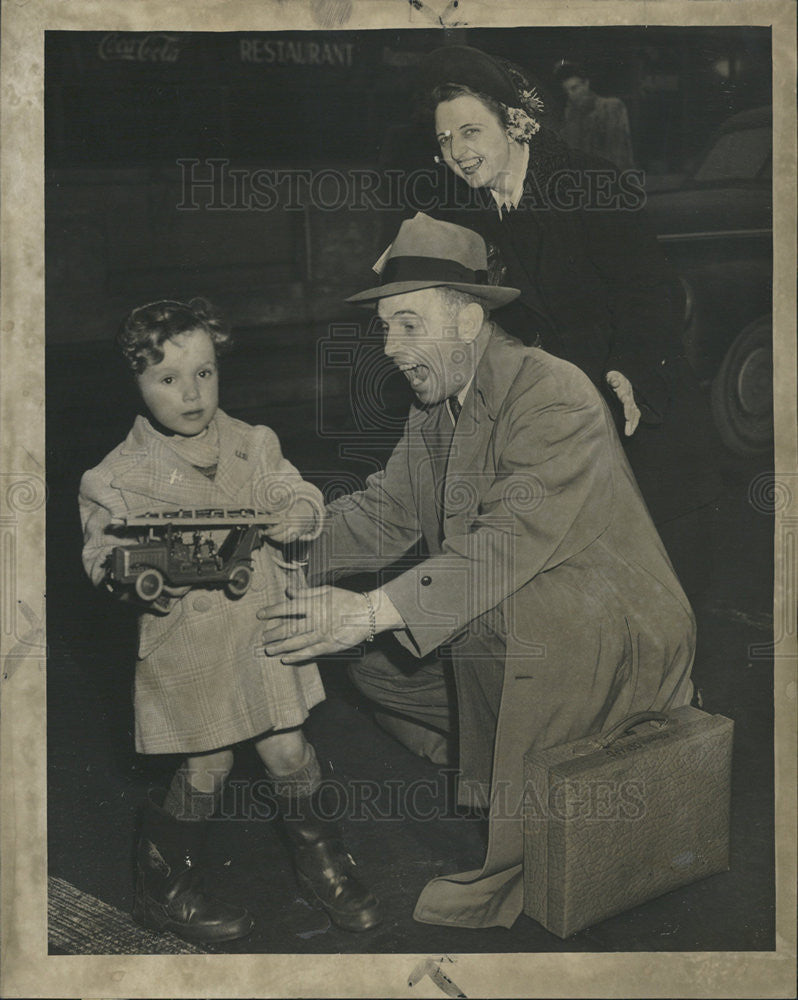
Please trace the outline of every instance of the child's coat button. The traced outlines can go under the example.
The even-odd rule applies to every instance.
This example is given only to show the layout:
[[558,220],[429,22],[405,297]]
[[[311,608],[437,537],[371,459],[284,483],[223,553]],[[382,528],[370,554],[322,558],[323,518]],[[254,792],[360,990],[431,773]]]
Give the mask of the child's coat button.
[[196,595],[192,601],[192,608],[198,612],[205,612],[211,609],[212,605],[212,602],[210,597],[206,595]]

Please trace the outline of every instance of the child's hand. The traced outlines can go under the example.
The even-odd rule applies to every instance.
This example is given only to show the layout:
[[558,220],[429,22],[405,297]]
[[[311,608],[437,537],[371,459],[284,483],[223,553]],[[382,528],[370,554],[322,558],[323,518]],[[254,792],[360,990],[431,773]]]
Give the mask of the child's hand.
[[272,541],[279,544],[286,544],[297,540],[312,533],[316,525],[317,515],[311,503],[303,498],[298,498],[282,516],[280,520],[263,529],[264,534]]
[[162,590],[158,597],[152,601],[147,603],[147,609],[158,615],[163,616],[168,615],[171,611],[173,607],[173,599],[180,599],[192,589],[189,585],[177,587],[164,583]]

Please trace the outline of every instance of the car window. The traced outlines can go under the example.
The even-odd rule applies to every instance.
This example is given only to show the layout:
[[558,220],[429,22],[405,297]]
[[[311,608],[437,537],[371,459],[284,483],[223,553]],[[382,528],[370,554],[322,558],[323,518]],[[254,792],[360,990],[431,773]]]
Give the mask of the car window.
[[771,148],[771,128],[763,127],[729,132],[721,135],[709,152],[693,176],[694,180],[704,182],[711,181],[754,180],[769,159]]

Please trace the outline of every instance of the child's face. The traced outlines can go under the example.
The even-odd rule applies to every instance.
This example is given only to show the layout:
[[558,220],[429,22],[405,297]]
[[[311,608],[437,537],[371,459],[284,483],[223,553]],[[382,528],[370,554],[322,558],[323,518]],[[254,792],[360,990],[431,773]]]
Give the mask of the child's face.
[[162,343],[164,357],[159,363],[148,367],[135,377],[142,397],[151,414],[167,429],[184,436],[195,436],[208,426],[218,407],[218,371],[214,345],[207,331],[197,329],[179,335]]

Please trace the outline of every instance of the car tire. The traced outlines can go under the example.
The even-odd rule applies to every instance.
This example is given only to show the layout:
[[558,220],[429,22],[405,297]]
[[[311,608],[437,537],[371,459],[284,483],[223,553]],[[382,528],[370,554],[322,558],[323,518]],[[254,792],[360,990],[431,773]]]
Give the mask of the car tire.
[[240,564],[233,569],[227,584],[227,590],[232,596],[239,597],[246,593],[250,585],[252,577],[252,571],[248,565]]
[[724,444],[735,453],[744,457],[758,456],[771,451],[773,443],[773,368],[772,321],[770,316],[755,320],[736,337],[726,354],[711,386],[711,403],[714,420]]
[[149,602],[156,600],[162,593],[164,585],[164,579],[160,571],[154,567],[149,567],[140,572],[136,578],[134,586],[136,594],[143,600]]

